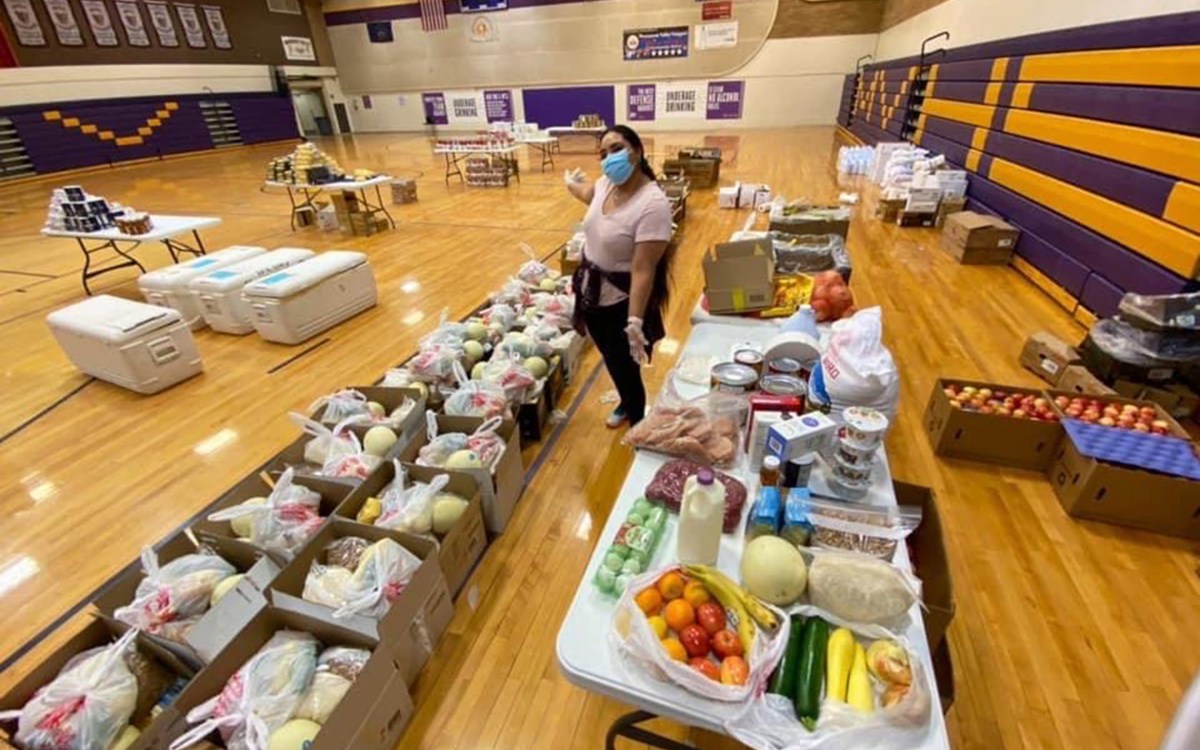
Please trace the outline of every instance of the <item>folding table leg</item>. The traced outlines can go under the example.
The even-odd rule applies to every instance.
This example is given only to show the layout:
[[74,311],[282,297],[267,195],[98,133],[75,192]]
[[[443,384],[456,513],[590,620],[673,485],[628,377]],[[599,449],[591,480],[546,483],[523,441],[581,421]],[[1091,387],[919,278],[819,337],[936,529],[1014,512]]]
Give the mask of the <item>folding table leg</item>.
[[697,750],[693,745],[685,744],[643,728],[636,725],[658,717],[645,711],[637,710],[620,717],[612,723],[606,736],[605,750],[616,750],[615,740],[619,737],[623,737],[632,741],[639,742],[663,750]]
[[[142,243],[135,241],[129,251],[122,250],[118,242],[114,240],[108,240],[89,249],[82,238],[76,238],[78,244],[85,257],[85,261],[81,274],[81,282],[86,294],[90,296],[93,294],[88,283],[89,279],[94,278],[110,271],[128,267],[137,267],[143,275],[147,271],[135,258],[128,254]],[[111,250],[124,260],[114,265],[104,267],[97,270],[92,270],[91,257],[93,253]]]

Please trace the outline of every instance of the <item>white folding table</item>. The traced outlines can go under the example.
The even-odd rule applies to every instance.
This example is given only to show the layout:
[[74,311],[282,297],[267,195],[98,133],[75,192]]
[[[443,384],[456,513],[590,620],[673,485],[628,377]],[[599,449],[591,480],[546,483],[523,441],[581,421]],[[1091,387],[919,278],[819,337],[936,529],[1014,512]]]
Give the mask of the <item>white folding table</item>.
[[486,156],[499,157],[507,166],[510,174],[516,177],[519,183],[520,179],[519,167],[515,155],[520,146],[514,143],[510,145],[493,145],[489,146],[469,145],[437,146],[434,150],[434,155],[444,155],[446,165],[445,180],[448,185],[451,176],[458,176],[461,182],[466,180],[460,166],[462,161],[473,156]]
[[[396,223],[386,208],[381,192],[381,186],[391,182],[393,178],[387,175],[379,175],[364,181],[346,180],[320,184],[299,184],[271,181],[266,182],[267,188],[285,188],[291,205],[291,230],[296,230],[296,219],[299,213],[307,211],[317,212],[315,201],[322,192],[349,192],[358,193],[358,201],[365,207],[368,217],[381,212],[394,230]],[[375,187],[376,203],[370,203],[368,189]]]
[[547,165],[554,168],[553,154],[559,143],[559,138],[543,133],[518,135],[515,142],[528,146],[541,154],[541,171],[545,172]]
[[545,132],[549,135],[560,137],[576,135],[585,136],[590,136],[595,139],[597,152],[599,150],[599,146],[605,132],[607,132],[607,127],[599,126],[583,128],[579,128],[571,126],[553,126],[546,128]]
[[[43,236],[75,239],[84,256],[84,263],[80,278],[85,292],[90,295],[89,279],[123,268],[136,267],[144,274],[147,269],[130,254],[144,242],[161,242],[167,249],[174,263],[180,262],[179,253],[187,253],[196,256],[205,255],[205,249],[198,231],[219,225],[222,219],[215,217],[199,217],[151,214],[150,218],[152,229],[143,235],[131,235],[123,233],[115,227],[94,232],[83,232],[49,229],[42,229]],[[115,263],[92,269],[92,256],[107,250],[112,251],[117,257]],[[189,233],[193,236],[194,246],[175,238]],[[89,246],[88,241],[96,243]]]
[[[560,667],[570,683],[632,706],[637,709],[617,719],[610,727],[605,746],[611,750],[618,736],[668,750],[693,750],[687,746],[637,725],[654,717],[665,717],[682,724],[726,734],[725,724],[741,710],[741,706],[701,698],[674,684],[655,680],[636,666],[623,663],[614,652],[608,637],[616,599],[596,591],[592,581],[621,525],[657,470],[671,458],[647,451],[638,451],[601,534],[558,634],[556,652]],[[765,329],[707,323],[695,327],[680,356],[728,358],[733,347],[749,342],[763,343],[771,334]],[[919,657],[933,696],[929,728],[913,750],[950,750],[945,725],[936,700],[936,684],[919,604],[908,613],[909,625],[904,634]],[[884,506],[897,504],[885,451],[881,449],[867,497],[858,501]],[[736,580],[744,541],[741,531],[751,504],[748,500],[738,531],[722,536],[717,566]],[[664,536],[649,568],[663,567],[676,557],[677,516],[670,515]],[[835,496],[828,483],[829,469],[819,460],[809,485],[816,494]],[[745,483],[750,499],[759,486],[743,456],[741,467],[730,472]],[[708,391],[706,387],[675,382],[682,396],[693,397]],[[896,564],[910,568],[906,547],[900,544]]]

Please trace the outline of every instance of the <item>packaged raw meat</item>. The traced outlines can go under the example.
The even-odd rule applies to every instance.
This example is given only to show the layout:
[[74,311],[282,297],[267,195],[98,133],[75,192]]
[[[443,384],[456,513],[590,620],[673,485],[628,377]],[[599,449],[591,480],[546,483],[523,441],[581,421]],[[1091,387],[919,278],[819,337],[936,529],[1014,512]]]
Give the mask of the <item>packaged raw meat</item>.
[[[673,460],[661,467],[645,490],[645,496],[648,500],[662,504],[674,513],[678,513],[681,505],[684,487],[688,477],[710,467],[706,465],[687,460]],[[724,533],[732,533],[738,526],[742,509],[746,501],[747,493],[745,486],[738,480],[720,471],[715,471],[716,479],[725,487],[726,495],[723,528]]]
[[741,441],[741,426],[745,421],[749,401],[743,396],[720,392],[713,392],[689,401],[682,398],[674,388],[672,375],[668,381],[654,406],[642,421],[628,431],[623,440],[626,444],[719,467],[729,468],[736,462]]

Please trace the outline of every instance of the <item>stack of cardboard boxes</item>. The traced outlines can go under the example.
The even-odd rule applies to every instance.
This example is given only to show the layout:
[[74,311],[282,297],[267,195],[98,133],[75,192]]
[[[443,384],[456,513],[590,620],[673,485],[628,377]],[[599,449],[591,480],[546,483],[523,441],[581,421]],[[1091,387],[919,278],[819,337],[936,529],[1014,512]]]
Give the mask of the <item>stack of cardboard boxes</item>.
[[945,217],[941,240],[942,248],[964,265],[992,264],[1007,265],[1013,254],[1019,230],[996,217],[969,211],[961,211]]
[[388,228],[388,223],[385,217],[379,215],[360,202],[357,193],[346,191],[331,194],[331,201],[342,233],[357,236],[371,236]]
[[398,178],[391,181],[392,197],[393,203],[399,205],[413,203],[417,202],[417,186],[415,180]]
[[666,176],[686,178],[695,189],[707,189],[718,186],[722,157],[720,148],[679,149],[676,159],[665,159],[662,171]]

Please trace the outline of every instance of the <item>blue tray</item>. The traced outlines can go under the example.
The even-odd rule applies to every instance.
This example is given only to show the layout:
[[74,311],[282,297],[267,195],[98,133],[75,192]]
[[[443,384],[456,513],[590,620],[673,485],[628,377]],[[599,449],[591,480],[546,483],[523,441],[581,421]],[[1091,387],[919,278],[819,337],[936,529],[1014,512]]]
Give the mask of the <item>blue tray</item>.
[[1063,419],[1062,423],[1069,437],[1082,455],[1098,460],[1200,481],[1200,461],[1197,457],[1193,443],[1180,437],[1153,434],[1088,423],[1073,419]]

